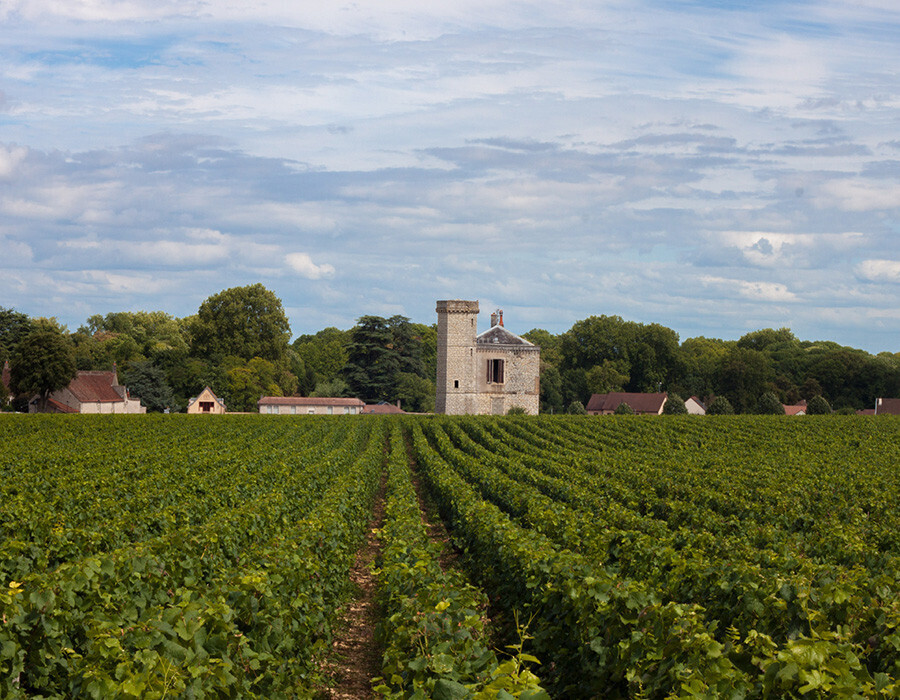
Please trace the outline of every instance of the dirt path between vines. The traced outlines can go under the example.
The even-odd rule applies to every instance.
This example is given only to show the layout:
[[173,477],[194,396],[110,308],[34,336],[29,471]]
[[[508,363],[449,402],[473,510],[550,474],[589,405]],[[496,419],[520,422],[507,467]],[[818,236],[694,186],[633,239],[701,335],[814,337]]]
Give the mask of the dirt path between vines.
[[373,700],[376,696],[371,689],[371,679],[379,675],[381,667],[381,653],[374,640],[374,632],[378,617],[375,601],[377,583],[369,567],[381,550],[381,542],[376,537],[373,531],[382,527],[384,522],[385,484],[383,479],[376,501],[365,544],[359,551],[354,565],[350,573],[351,580],[357,592],[346,608],[337,626],[331,656],[326,663],[326,673],[332,680],[332,686],[319,696],[325,700]]

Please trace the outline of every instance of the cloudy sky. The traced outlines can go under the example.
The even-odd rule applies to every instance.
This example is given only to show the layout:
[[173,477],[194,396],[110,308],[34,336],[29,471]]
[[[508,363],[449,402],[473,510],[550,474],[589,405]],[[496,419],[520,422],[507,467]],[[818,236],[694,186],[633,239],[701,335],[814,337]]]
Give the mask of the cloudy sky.
[[790,326],[800,338],[831,340],[876,352],[900,352],[900,16],[896,0],[458,0],[431,4],[420,0],[253,0],[0,0],[0,304],[36,316],[55,316],[74,330],[91,314],[125,310],[162,310],[181,317],[194,313],[206,297],[227,287],[261,282],[283,299],[295,335],[333,325],[348,329],[361,314],[402,314],[431,324],[436,298],[480,299],[483,312],[504,307],[508,328],[565,331],[577,319],[603,314],[672,326],[682,336],[736,338],[754,328]]

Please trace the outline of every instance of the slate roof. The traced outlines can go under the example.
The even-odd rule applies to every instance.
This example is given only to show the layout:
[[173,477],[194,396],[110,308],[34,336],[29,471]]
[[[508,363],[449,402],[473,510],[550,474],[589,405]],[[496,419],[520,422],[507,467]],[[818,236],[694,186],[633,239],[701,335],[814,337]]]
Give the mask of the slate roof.
[[622,403],[626,403],[631,407],[635,414],[658,414],[667,398],[667,393],[640,393],[614,392],[603,394],[593,394],[586,407],[587,412],[613,412]]
[[79,371],[76,376],[67,387],[80,403],[100,403],[123,402],[125,397],[114,388],[117,384],[117,376],[115,371]]
[[365,403],[361,400],[357,398],[323,397],[282,397],[264,396],[258,401],[258,405],[313,406],[353,406],[364,407]]
[[513,345],[537,347],[525,339],[511,332],[501,325],[496,325],[476,336],[476,344],[490,344]]

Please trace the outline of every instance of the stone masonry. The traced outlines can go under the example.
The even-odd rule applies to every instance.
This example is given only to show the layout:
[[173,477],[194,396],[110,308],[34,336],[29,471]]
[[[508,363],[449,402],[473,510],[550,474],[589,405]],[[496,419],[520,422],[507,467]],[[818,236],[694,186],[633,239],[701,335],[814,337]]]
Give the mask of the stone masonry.
[[514,406],[522,407],[528,414],[536,415],[539,411],[540,348],[504,328],[501,310],[493,314],[491,328],[479,335],[477,329],[478,301],[446,300],[438,302],[436,412],[453,415],[470,414],[504,414]]

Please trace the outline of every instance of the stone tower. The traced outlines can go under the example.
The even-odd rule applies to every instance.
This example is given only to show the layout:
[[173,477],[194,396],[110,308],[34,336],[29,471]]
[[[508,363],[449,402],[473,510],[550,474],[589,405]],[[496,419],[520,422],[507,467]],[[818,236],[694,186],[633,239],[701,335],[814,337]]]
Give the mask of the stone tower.
[[455,415],[477,413],[477,390],[475,366],[475,341],[477,330],[478,301],[446,300],[437,302],[436,311],[438,316],[437,339],[436,413]]

